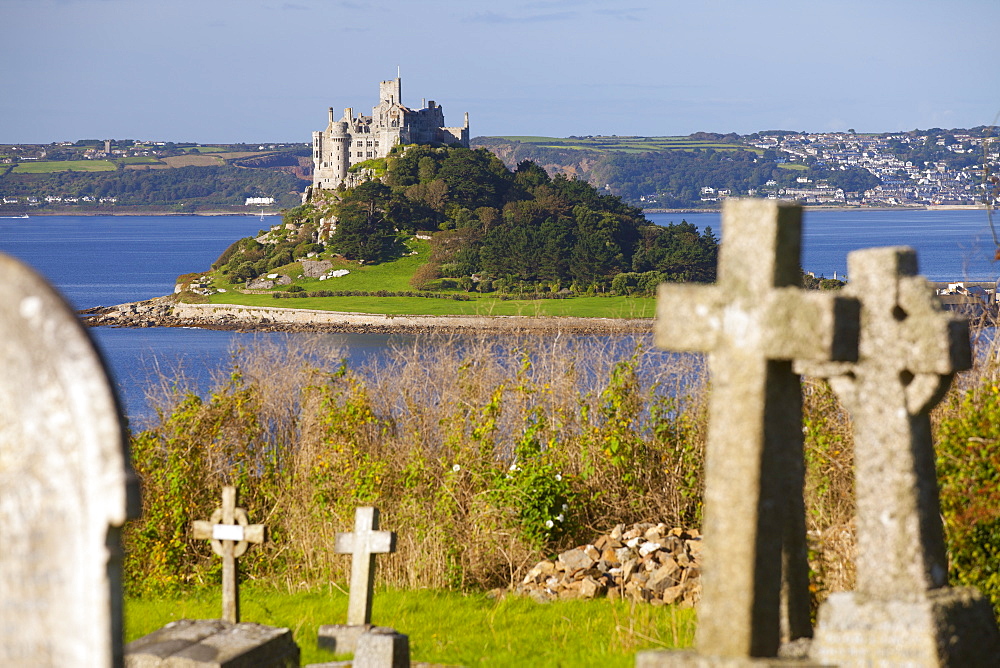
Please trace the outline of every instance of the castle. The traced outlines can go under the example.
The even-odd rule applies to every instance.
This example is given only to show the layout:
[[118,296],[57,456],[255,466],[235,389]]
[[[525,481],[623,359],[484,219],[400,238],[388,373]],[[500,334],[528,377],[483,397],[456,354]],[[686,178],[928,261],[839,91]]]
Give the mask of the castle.
[[443,108],[430,100],[423,109],[415,110],[404,106],[401,101],[401,80],[398,76],[393,80],[380,82],[379,103],[373,108],[371,116],[353,116],[353,108],[346,108],[340,121],[335,120],[333,107],[329,108],[329,122],[326,130],[313,132],[313,189],[334,189],[343,182],[351,183],[348,172],[351,166],[371,159],[385,157],[396,144],[458,144],[469,147],[469,118],[466,112],[464,127],[445,127]]

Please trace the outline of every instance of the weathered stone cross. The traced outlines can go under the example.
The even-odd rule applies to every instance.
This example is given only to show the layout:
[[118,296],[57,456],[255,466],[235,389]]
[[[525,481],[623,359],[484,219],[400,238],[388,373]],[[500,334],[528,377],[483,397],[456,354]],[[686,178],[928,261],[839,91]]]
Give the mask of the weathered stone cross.
[[717,285],[664,284],[659,287],[655,339],[657,347],[682,351],[707,351],[712,381],[707,442],[704,513],[705,559],[697,636],[699,654],[732,657],[776,656],[779,644],[783,546],[785,553],[788,613],[792,638],[810,635],[802,487],[801,379],[792,370],[792,360],[853,360],[857,353],[858,304],[855,300],[800,289],[801,207],[758,200],[726,201]]
[[236,489],[232,486],[224,486],[222,492],[222,506],[214,511],[209,521],[194,521],[192,526],[194,539],[210,539],[213,552],[223,558],[223,569],[222,620],[234,623],[239,623],[238,573],[236,559],[243,555],[251,543],[259,544],[265,541],[265,526],[260,524],[250,524],[245,509],[236,507]]
[[944,313],[926,281],[917,274],[917,257],[911,248],[888,247],[852,252],[848,258],[850,282],[845,292],[858,298],[862,304],[859,358],[856,363],[801,363],[796,369],[804,373],[826,377],[852,415],[854,428],[857,511],[857,591],[834,594],[823,604],[810,656],[823,663],[853,664],[865,656],[907,665],[986,665],[996,660],[997,632],[988,603],[973,592],[947,589],[947,559],[939,506],[929,412],[948,388],[955,372],[972,366],[968,324]]
[[337,533],[335,543],[335,552],[345,554],[352,554],[352,563],[347,624],[351,627],[370,624],[375,572],[375,554],[380,553],[390,553],[395,551],[396,536],[394,532],[378,530],[379,511],[373,507],[360,507],[356,509],[354,531],[350,533]]

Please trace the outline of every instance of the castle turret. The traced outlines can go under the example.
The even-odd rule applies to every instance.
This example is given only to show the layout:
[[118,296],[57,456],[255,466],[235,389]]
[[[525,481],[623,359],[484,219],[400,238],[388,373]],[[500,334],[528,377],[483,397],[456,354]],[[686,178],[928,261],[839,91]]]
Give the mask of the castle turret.
[[351,107],[345,108],[342,118],[336,121],[332,107],[328,112],[328,124],[325,130],[313,133],[313,189],[334,189],[347,179],[349,166],[368,160],[385,157],[394,146],[401,143],[446,144],[459,143],[468,148],[469,118],[466,112],[464,128],[444,128],[443,108],[431,99],[423,109],[415,110],[405,107],[401,100],[401,78],[397,75],[396,79],[380,82],[379,101],[369,117],[360,113],[356,118]]

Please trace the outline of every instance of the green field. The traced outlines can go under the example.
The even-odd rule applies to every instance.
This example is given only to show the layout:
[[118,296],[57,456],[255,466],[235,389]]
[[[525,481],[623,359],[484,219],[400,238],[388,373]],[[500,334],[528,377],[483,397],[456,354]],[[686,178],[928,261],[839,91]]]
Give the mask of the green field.
[[[584,317],[607,318],[652,318],[655,313],[655,298],[579,296],[568,299],[541,299],[501,300],[495,294],[464,293],[473,299],[466,301],[434,298],[358,296],[346,297],[314,297],[275,299],[270,292],[261,294],[243,294],[237,291],[240,287],[216,280],[215,286],[225,288],[228,292],[211,295],[210,303],[309,309],[376,314],[405,315],[466,315]],[[303,277],[301,266],[297,263],[277,268],[275,272],[289,275],[304,291],[415,292],[409,282],[417,268],[428,260],[430,249],[428,241],[413,239],[407,245],[417,253],[383,264],[363,266],[344,260],[332,260],[333,269],[349,269],[349,275],[324,281]]]
[[698,140],[685,137],[614,137],[602,136],[582,138],[560,138],[537,136],[504,136],[497,138],[533,145],[544,148],[559,149],[590,150],[604,152],[620,152],[633,153],[680,150],[689,151],[696,149],[733,150],[740,149],[761,152],[761,150],[741,144],[725,143],[708,140]]
[[[274,299],[270,294],[245,294],[229,292],[210,297],[210,303],[311,309],[331,311],[397,315],[453,315],[622,318],[652,318],[655,313],[655,299],[627,297],[574,297],[569,299],[501,300],[488,295],[476,296],[470,301],[414,297],[379,297],[371,296]],[[332,284],[335,280],[325,281],[322,289],[306,285],[307,290],[318,289],[337,290]]]
[[135,157],[127,157],[122,159],[123,163],[128,165],[141,164],[163,164],[160,159],[150,156],[137,156]]
[[[375,594],[372,623],[392,627],[408,635],[412,661],[467,666],[633,666],[635,651],[648,648],[688,647],[693,643],[694,610],[606,600],[573,600],[539,604],[527,598],[507,597],[497,601],[480,594],[427,590],[405,591],[380,591]],[[290,628],[302,652],[302,664],[334,661],[334,653],[317,647],[318,626],[345,622],[348,597],[334,584],[328,591],[278,592],[250,586],[241,587],[241,621]],[[176,619],[218,619],[221,606],[218,590],[202,590],[190,595],[153,599],[127,599],[125,603],[126,642],[137,639]]]
[[19,163],[14,169],[14,173],[35,174],[42,174],[73,171],[82,172],[92,172],[115,171],[116,167],[113,162],[106,160],[72,160],[70,161],[50,161],[28,162]]

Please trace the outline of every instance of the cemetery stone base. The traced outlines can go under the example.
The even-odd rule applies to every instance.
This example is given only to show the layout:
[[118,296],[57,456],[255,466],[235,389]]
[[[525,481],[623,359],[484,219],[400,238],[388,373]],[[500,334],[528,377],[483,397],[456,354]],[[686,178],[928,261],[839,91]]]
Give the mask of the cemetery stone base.
[[183,619],[169,624],[146,636],[130,643],[125,648],[125,668],[164,668],[168,666],[184,666],[190,668],[234,668],[248,666],[263,668],[297,668],[300,664],[300,650],[293,640],[291,630],[248,623],[235,624],[221,620],[191,620]]
[[810,653],[816,661],[847,666],[871,665],[872,657],[877,657],[880,665],[919,665],[967,667],[996,665],[1000,651],[1000,641],[990,604],[977,590],[970,588],[943,588],[929,591],[925,596],[913,601],[889,600],[865,600],[856,592],[833,593],[820,609],[818,624]]
[[[338,653],[355,653],[355,660],[376,648],[384,646],[393,648],[393,656],[405,656],[406,662],[399,665],[409,666],[408,636],[399,633],[394,629],[387,627],[380,627],[368,624],[364,625],[325,625],[320,627],[318,633],[318,643],[319,647]],[[396,664],[382,663],[378,665],[396,665]]]
[[825,664],[821,664],[799,659],[787,659],[775,657],[763,657],[759,658],[743,657],[726,657],[702,655],[694,651],[652,650],[637,653],[635,668],[790,668],[825,668]]

